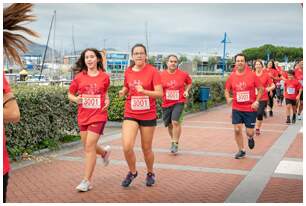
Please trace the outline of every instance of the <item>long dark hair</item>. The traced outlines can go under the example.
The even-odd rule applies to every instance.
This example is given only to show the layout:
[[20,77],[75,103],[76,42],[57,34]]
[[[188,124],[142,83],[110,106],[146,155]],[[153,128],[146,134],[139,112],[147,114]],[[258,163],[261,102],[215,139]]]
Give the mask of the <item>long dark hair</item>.
[[[134,49],[137,47],[142,47],[143,48],[146,55],[147,55],[147,51],[145,46],[143,44],[137,43],[139,44],[135,44],[132,48],[131,51],[131,55],[133,55]],[[136,66],[135,65],[135,63],[132,59],[130,62],[130,67]]]
[[267,64],[267,68],[270,61],[271,63],[272,61],[272,67],[271,68],[276,70],[276,69],[275,65],[274,60],[269,60]]
[[103,64],[103,59],[101,54],[97,49],[93,48],[86,48],[81,54],[81,55],[75,64],[75,67],[73,69],[75,73],[79,73],[79,72],[83,71],[87,72],[88,70],[88,69],[85,63],[85,54],[87,51],[91,51],[95,53],[96,56],[98,61],[97,62],[97,69],[102,71],[105,72],[105,70]]

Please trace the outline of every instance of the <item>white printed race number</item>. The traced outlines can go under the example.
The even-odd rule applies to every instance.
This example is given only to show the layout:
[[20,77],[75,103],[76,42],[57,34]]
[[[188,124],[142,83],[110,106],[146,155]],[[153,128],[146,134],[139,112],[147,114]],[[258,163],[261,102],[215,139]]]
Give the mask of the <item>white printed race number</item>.
[[250,92],[248,91],[243,91],[241,92],[237,92],[237,102],[246,102],[250,101]]
[[291,94],[295,94],[295,88],[292,88],[288,87],[287,89],[287,93],[290,95]]
[[179,90],[166,90],[166,100],[179,100]]
[[131,99],[131,109],[134,110],[145,110],[150,109],[150,105],[149,96],[132,96]]
[[91,95],[83,94],[82,97],[82,104],[83,108],[93,109],[97,109],[101,108],[101,96],[99,95]]

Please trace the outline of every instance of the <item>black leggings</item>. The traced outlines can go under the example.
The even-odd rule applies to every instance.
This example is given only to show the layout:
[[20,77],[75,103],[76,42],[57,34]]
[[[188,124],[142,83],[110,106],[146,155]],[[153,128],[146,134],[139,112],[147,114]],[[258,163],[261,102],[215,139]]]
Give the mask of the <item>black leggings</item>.
[[4,176],[3,174],[3,202],[6,203],[6,199],[7,187],[8,183],[9,175],[7,172]]
[[261,121],[263,120],[263,116],[265,109],[267,105],[267,101],[268,103],[267,99],[266,101],[259,101],[259,106],[257,112],[257,120]]
[[271,97],[269,93],[268,97],[269,95],[268,105],[271,109],[272,112],[274,98],[276,94],[276,90],[275,89],[271,91],[273,92],[272,96]]

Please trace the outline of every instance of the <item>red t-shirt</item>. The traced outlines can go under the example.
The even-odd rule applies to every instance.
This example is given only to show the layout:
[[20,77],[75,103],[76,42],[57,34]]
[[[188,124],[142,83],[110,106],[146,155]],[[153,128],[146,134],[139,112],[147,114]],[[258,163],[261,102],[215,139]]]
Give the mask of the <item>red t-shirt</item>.
[[105,105],[105,96],[110,84],[110,80],[108,75],[104,71],[99,71],[98,75],[94,77],[90,76],[85,72],[81,72],[76,75],[69,88],[69,93],[76,95],[76,94],[81,95],[82,99],[82,103],[78,105],[78,125],[87,125],[92,123],[97,122],[107,121],[107,110],[103,111],[101,110]]
[[267,73],[273,81],[273,82],[277,82],[277,80],[272,79],[274,78],[278,78],[278,74],[279,74],[277,70],[276,69],[272,69],[266,68],[263,70],[265,74],[266,73]]
[[295,74],[295,77],[300,83],[303,88],[303,70],[299,67],[298,67],[294,70]]
[[124,85],[128,90],[128,95],[125,104],[125,108],[124,117],[128,117],[133,118],[140,120],[152,120],[157,118],[156,109],[156,99],[137,92],[135,86],[140,85],[146,90],[154,91],[154,86],[161,85],[161,79],[158,70],[151,65],[150,64],[146,64],[143,69],[137,72],[132,70],[131,66],[127,68],[124,74]]
[[288,75],[287,72],[283,70],[281,74],[285,79],[288,79]]
[[[276,68],[276,69],[278,77],[280,77],[282,74],[283,69],[281,68],[283,67],[279,66],[277,67]],[[276,80],[276,83],[279,83],[281,79],[277,79],[279,80]]]
[[[5,133],[4,126],[3,124],[3,175],[4,175],[9,172],[10,169],[9,158],[6,146],[6,137]],[[3,93],[6,94],[11,92],[11,89],[8,82],[7,81],[4,75],[3,76]]]
[[226,82],[225,87],[228,91],[232,90],[233,97],[233,101],[232,108],[234,110],[249,112],[254,112],[255,110],[251,108],[251,105],[256,101],[255,88],[259,88],[262,87],[262,83],[256,75],[256,74],[248,70],[246,70],[240,75],[238,75],[237,72],[233,72],[229,77]]
[[266,89],[268,87],[274,82],[272,80],[267,73],[261,72],[263,73],[259,76],[257,76],[260,80],[264,89],[264,91],[262,97],[259,99],[262,101],[267,101],[268,99],[268,93]]
[[185,103],[186,99],[183,95],[183,94],[185,90],[185,85],[188,85],[192,83],[192,79],[188,73],[179,69],[175,69],[177,70],[172,74],[165,70],[161,72],[161,80],[163,88],[163,99],[162,107],[168,107],[178,103]]
[[291,80],[287,79],[284,84],[285,90],[284,98],[285,97],[287,99],[296,100],[296,98],[298,94],[300,89],[301,89],[301,85],[297,79],[293,79]]

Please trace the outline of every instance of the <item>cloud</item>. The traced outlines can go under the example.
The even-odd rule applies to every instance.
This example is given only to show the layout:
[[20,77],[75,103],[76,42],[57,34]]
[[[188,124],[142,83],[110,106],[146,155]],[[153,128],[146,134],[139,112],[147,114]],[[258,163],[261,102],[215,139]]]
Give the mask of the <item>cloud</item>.
[[257,46],[268,43],[285,46],[302,47],[303,34],[302,11],[301,4],[203,4],[109,4],[35,4],[34,11],[39,20],[28,25],[41,34],[41,38],[34,41],[45,45],[53,13],[56,9],[56,49],[64,48],[68,51],[72,49],[72,27],[74,27],[75,44],[78,50],[87,47],[96,47],[101,50],[105,46],[125,50],[137,42],[146,43],[145,23],[147,23],[149,42],[149,48],[155,51],[200,52],[208,52],[215,51],[221,53],[222,49],[221,39],[226,31],[232,43],[228,45],[229,51],[234,52],[240,51],[246,48]]

